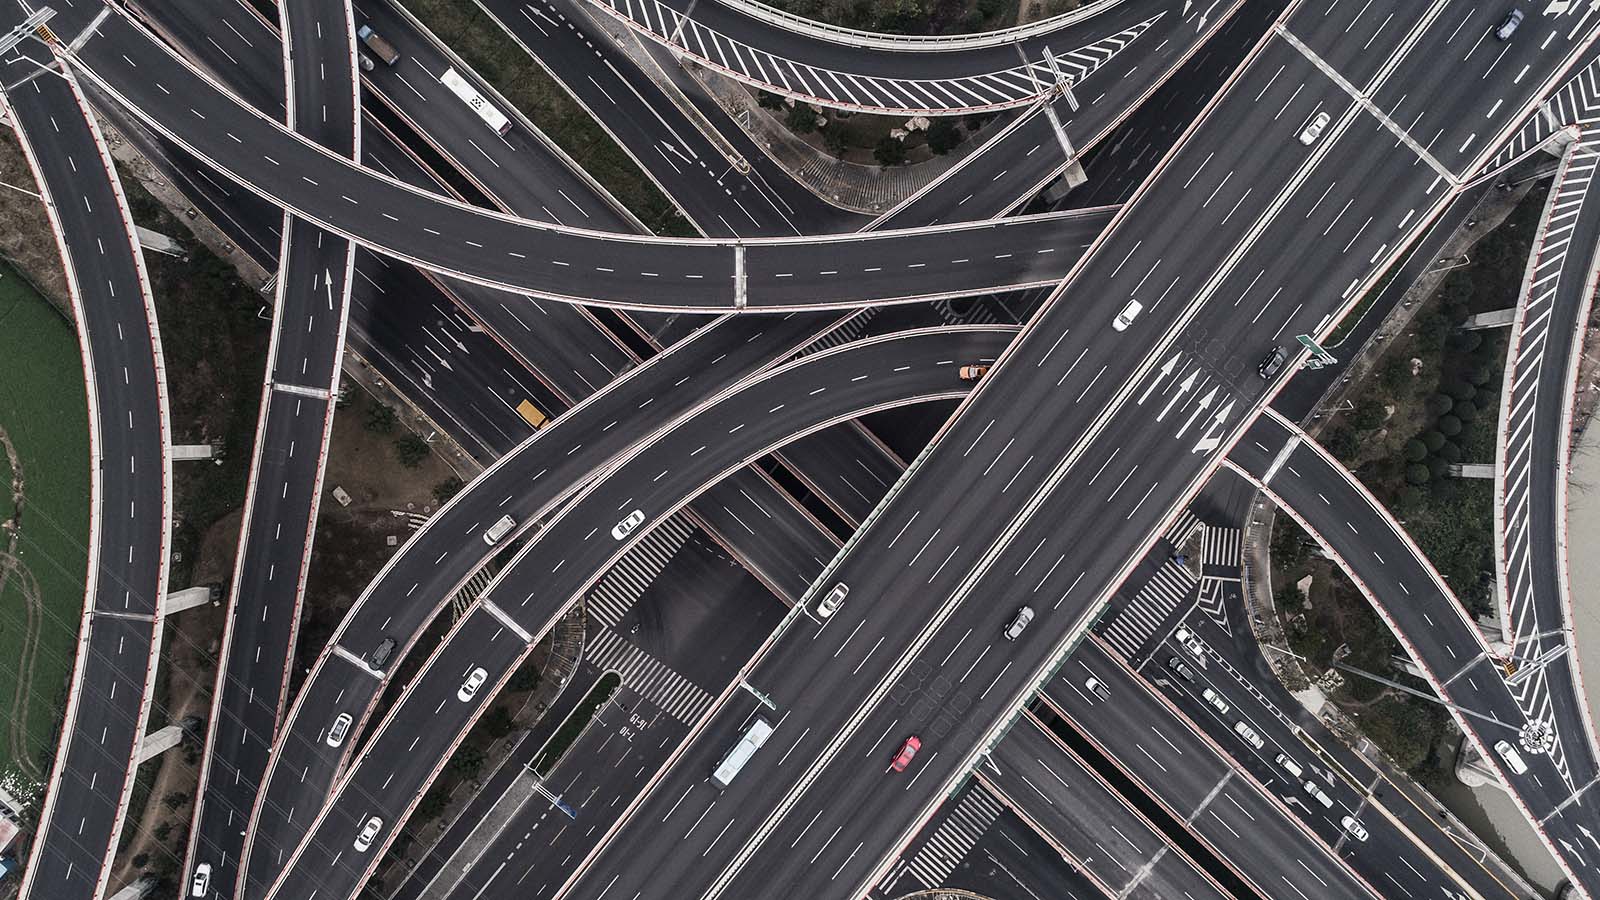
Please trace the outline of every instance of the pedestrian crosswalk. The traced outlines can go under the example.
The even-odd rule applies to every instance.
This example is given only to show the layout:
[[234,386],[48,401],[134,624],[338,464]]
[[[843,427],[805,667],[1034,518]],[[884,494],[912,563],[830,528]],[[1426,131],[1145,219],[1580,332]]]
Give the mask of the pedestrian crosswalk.
[[693,533],[695,526],[691,524],[683,513],[678,513],[648,534],[606,573],[591,591],[587,599],[589,615],[603,626],[614,627],[619,624],[639,598]]
[[[1203,574],[1222,576],[1230,575],[1237,577],[1241,562],[1242,534],[1241,529],[1208,526],[1202,536],[1202,552]],[[1226,568],[1227,572],[1213,570]]]
[[840,325],[800,351],[796,357],[803,357],[860,339],[867,331],[869,325],[882,307],[872,306],[861,310]]
[[896,894],[895,884],[905,872],[909,872],[928,889],[942,886],[954,869],[983,836],[1000,813],[1002,806],[994,796],[974,783],[936,830],[907,863],[893,867],[880,885],[881,892],[886,895]]
[[630,689],[681,722],[691,726],[713,701],[712,695],[624,639],[609,628],[602,627],[593,630],[585,654],[587,660],[603,671],[615,670]]
[[1201,527],[1202,523],[1198,517],[1191,509],[1185,508],[1180,515],[1178,519],[1163,537],[1167,542],[1175,547],[1182,547],[1188,540],[1195,530]]
[[1105,640],[1128,660],[1136,660],[1145,650],[1145,646],[1153,636],[1164,631],[1163,626],[1180,606],[1185,606],[1195,595],[1198,580],[1186,567],[1169,558],[1163,562],[1154,577],[1141,588],[1133,600],[1108,620],[1104,620],[1095,628]]

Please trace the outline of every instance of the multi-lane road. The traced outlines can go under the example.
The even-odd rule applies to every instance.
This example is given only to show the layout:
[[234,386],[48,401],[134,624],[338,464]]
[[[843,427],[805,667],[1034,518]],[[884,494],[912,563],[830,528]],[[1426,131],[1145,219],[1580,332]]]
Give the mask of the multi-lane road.
[[[1241,65],[1121,209],[969,221],[1012,208],[1065,164],[1065,123],[1090,144],[1101,140],[1234,14],[1235,6],[1115,1],[1007,33],[932,41],[841,34],[750,3],[489,6],[492,20],[532,51],[558,33],[600,96],[625,85],[634,98],[599,116],[678,202],[706,239],[654,238],[520,117],[498,145],[442,91],[435,69],[466,66],[395,8],[342,10],[285,0],[280,34],[244,9],[145,14],[204,63],[192,65],[117,7],[65,15],[71,68],[117,118],[229,210],[240,187],[259,237],[265,199],[286,211],[261,253],[281,262],[274,343],[205,775],[207,787],[190,863],[210,866],[218,896],[355,897],[477,714],[537,640],[631,548],[734,470],[786,443],[877,410],[929,399],[966,398],[909,467],[856,430],[783,463],[841,529],[812,541],[776,518],[760,531],[706,514],[714,532],[744,527],[764,581],[796,605],[719,695],[667,708],[676,719],[560,869],[543,871],[541,896],[885,896],[908,871],[931,873],[963,822],[996,820],[1001,801],[1077,871],[1030,871],[1069,890],[1222,896],[1239,880],[1258,893],[1347,896],[1493,887],[1405,808],[1394,813],[1367,784],[1329,782],[1327,815],[1273,786],[1283,760],[1215,754],[1241,731],[1196,715],[1162,738],[1211,764],[1180,785],[1133,759],[1142,725],[1169,720],[1186,689],[1159,698],[1114,656],[1197,653],[1162,634],[1176,596],[1226,604],[1226,533],[1207,536],[1207,575],[1189,586],[1173,564],[1141,562],[1224,458],[1307,521],[1356,576],[1480,745],[1513,738],[1525,749],[1507,784],[1576,885],[1592,890],[1585,794],[1597,771],[1586,719],[1549,715],[1548,695],[1511,683],[1405,533],[1332,460],[1282,421],[1255,417],[1294,369],[1256,372],[1272,349],[1297,359],[1296,335],[1325,335],[1439,217],[1596,39],[1590,11],[1557,3],[1496,37],[1503,12],[1438,0],[1403,17],[1350,3],[1292,4],[1268,27],[1241,28]],[[467,308],[560,419],[542,432],[506,431],[481,443],[501,459],[445,508],[382,571],[322,652],[286,720],[278,721],[344,328],[345,295],[357,307],[363,257]],[[1067,82],[1087,96],[1051,97],[892,216],[869,223],[784,194],[796,186],[710,163],[747,139],[697,131],[638,68],[593,46],[592,12],[607,13],[733,77],[837,108],[945,112],[1027,104]],[[1055,286],[1022,330],[931,327],[862,339],[848,308]],[[379,695],[426,623],[499,548],[516,550],[369,733]],[[104,871],[120,815],[105,814],[88,849],[55,823],[36,844],[27,886]],[[367,129],[390,158],[363,152],[353,24],[378,23],[412,52],[369,78],[390,125]],[[127,778],[132,750],[73,761],[83,704],[75,703],[45,818],[81,807],[82,776]],[[775,730],[737,776],[713,787],[705,777],[759,713]],[[70,273],[99,220],[87,207],[56,219]],[[682,323],[648,313],[737,311],[663,350]],[[592,650],[631,673],[653,671],[608,630]],[[39,104],[33,125],[83,102],[23,86]],[[551,336],[525,320],[538,298],[562,301]],[[240,16],[241,58],[210,37],[214,22]],[[1145,702],[1114,706],[1072,666],[1104,669],[1097,687]],[[436,173],[402,146],[415,138],[453,171]],[[838,477],[875,452],[869,490]],[[1093,642],[1083,639],[1117,593],[1128,599]],[[133,620],[159,635],[155,589]],[[742,177],[765,204],[758,217],[730,187]],[[141,520],[166,526],[166,481]],[[564,303],[588,302],[642,311],[591,316]],[[697,116],[734,132],[690,85]],[[1333,815],[1372,819],[1370,843]],[[1116,792],[1150,794],[1167,813],[1124,801]],[[160,398],[118,396],[114,417]],[[98,671],[86,655],[75,676],[92,691]],[[148,298],[133,260],[125,296]],[[1095,836],[1109,822],[1124,842],[1109,850]],[[136,744],[140,720],[123,716],[123,742]],[[1301,755],[1264,721],[1269,746]],[[162,444],[133,459],[165,467]],[[306,537],[278,545],[285,521]]]

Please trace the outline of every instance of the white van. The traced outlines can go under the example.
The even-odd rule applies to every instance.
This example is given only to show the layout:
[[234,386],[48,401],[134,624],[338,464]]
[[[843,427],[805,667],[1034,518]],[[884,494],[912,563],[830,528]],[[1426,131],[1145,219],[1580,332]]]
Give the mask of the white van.
[[516,522],[510,515],[504,515],[484,532],[483,539],[486,544],[493,546],[516,526]]
[[1501,740],[1494,744],[1495,751],[1515,774],[1520,775],[1527,773],[1528,767],[1518,751],[1507,741]]
[[1240,738],[1258,750],[1264,749],[1264,741],[1260,735],[1255,732],[1253,728],[1243,721],[1235,722],[1233,729]]
[[1301,765],[1285,754],[1281,753],[1274,758],[1276,763],[1293,777],[1299,779],[1303,774],[1303,769]]
[[1313,781],[1307,780],[1303,785],[1306,792],[1312,796],[1323,806],[1331,809],[1333,805],[1332,799]]

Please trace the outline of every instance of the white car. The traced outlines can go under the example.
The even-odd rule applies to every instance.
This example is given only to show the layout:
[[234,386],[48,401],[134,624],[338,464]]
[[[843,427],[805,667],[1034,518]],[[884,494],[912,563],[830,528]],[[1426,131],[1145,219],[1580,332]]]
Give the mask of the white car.
[[623,540],[637,528],[645,519],[644,513],[640,510],[635,510],[614,526],[611,533],[615,540]]
[[208,863],[202,863],[197,866],[191,881],[189,896],[195,898],[205,897],[209,891],[212,872],[212,866]]
[[329,747],[337,748],[341,746],[353,722],[351,714],[347,713],[340,713],[334,721],[328,732],[325,741]]
[[1357,840],[1363,842],[1367,841],[1369,835],[1363,824],[1352,816],[1346,815],[1341,820],[1341,824],[1348,833]]
[[1117,316],[1113,323],[1113,329],[1120,332],[1127,329],[1142,310],[1142,303],[1136,300],[1130,300]]
[[1304,145],[1309,146],[1315,143],[1331,120],[1330,114],[1324,111],[1316,114],[1307,124],[1299,135],[1299,141]]
[[482,667],[476,667],[470,673],[458,690],[458,699],[464,702],[471,701],[487,678],[487,671]]
[[837,610],[849,592],[849,586],[842,582],[835,585],[829,593],[818,605],[816,609],[817,618],[825,619],[831,617]]
[[1202,692],[1202,696],[1206,702],[1216,710],[1219,714],[1224,715],[1228,714],[1231,708],[1229,704],[1213,688],[1207,687]]
[[361,852],[369,850],[382,826],[382,821],[380,817],[374,815],[369,817],[363,826],[354,843],[354,849]]
[[1184,627],[1178,627],[1173,635],[1179,643],[1197,657],[1203,668],[1206,662],[1204,646],[1194,634]]

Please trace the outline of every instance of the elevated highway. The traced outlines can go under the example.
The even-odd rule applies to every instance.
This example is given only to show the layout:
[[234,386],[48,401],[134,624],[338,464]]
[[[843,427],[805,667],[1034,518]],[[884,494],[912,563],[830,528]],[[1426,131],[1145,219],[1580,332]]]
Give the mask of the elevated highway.
[[[191,873],[201,861],[211,865],[216,897],[231,898],[240,875],[243,835],[288,691],[340,379],[356,250],[354,243],[285,214],[268,355],[252,462],[211,704],[184,870]],[[359,158],[361,109],[350,5],[285,0],[279,11],[287,26],[282,43],[287,121],[296,131],[352,159]]]
[[1077,215],[1047,215],[924,230],[822,238],[728,242],[657,239],[594,232],[519,219],[480,210],[415,189],[360,167],[283,129],[279,124],[248,108],[152,40],[136,23],[113,14],[75,56],[103,91],[125,103],[151,127],[212,166],[324,228],[440,274],[543,297],[632,308],[683,311],[824,309],[955,296],[1055,283],[1068,268],[1063,251],[1088,242]]
[[[434,653],[345,774],[300,846],[285,861],[270,897],[349,895],[356,891],[415,802],[469,726],[479,708],[539,638],[593,582],[643,534],[743,462],[819,428],[877,409],[963,394],[970,385],[956,376],[957,360],[997,352],[1011,336],[1010,329],[941,329],[869,340],[806,356],[708,401],[634,451],[547,520]],[[435,705],[439,690],[456,696],[458,670],[485,667],[489,680],[472,702]],[[389,824],[369,855],[345,852],[371,815]],[[650,510],[630,532],[611,518],[619,499],[623,506]],[[594,540],[609,529],[613,540]]]
[[[75,80],[38,67],[57,64],[48,46],[29,40],[0,66],[6,85],[3,102],[33,172],[57,240],[82,353],[88,396],[91,458],[89,560],[77,648],[56,754],[21,886],[22,896],[61,900],[95,900],[105,892],[122,829],[154,689],[167,583],[171,517],[170,433],[164,367],[154,305],[133,224],[108,150]],[[16,2],[0,10],[0,29],[20,23],[26,11]]]
[[[1448,704],[1454,719],[1507,786],[1526,817],[1560,861],[1572,869],[1580,886],[1591,870],[1583,864],[1585,833],[1595,833],[1595,817],[1585,800],[1599,773],[1586,728],[1573,733],[1571,719],[1555,717],[1549,702],[1531,702],[1509,682],[1502,661],[1491,653],[1462,606],[1406,533],[1358,481],[1320,447],[1274,416],[1263,416],[1239,444],[1228,462],[1303,526],[1340,563],[1423,672],[1436,694]],[[1518,749],[1528,771],[1513,772],[1491,746],[1502,741]],[[1558,659],[1545,667],[1554,682],[1565,662]]]

